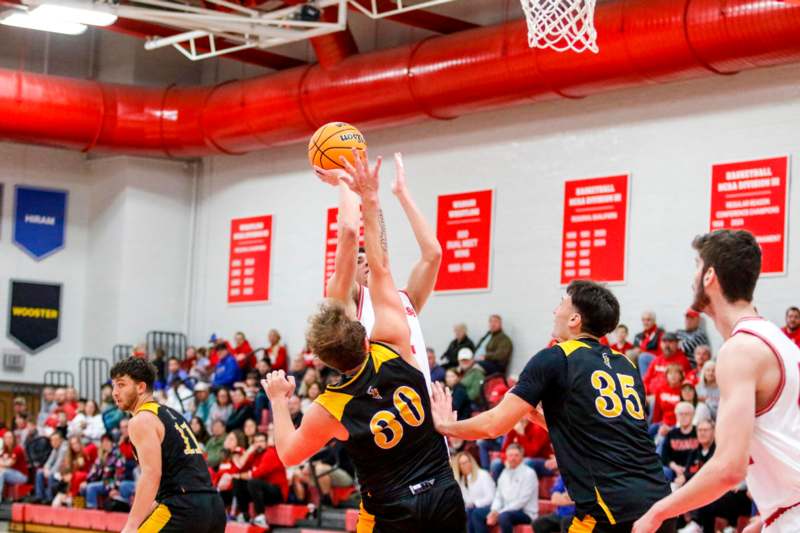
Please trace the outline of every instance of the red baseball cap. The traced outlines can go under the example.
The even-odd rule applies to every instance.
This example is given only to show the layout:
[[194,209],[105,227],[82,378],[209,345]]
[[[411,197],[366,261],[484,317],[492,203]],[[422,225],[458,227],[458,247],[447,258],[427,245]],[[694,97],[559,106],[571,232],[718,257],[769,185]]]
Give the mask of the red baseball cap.
[[695,318],[699,317],[700,313],[694,309],[689,307],[686,311],[685,316]]

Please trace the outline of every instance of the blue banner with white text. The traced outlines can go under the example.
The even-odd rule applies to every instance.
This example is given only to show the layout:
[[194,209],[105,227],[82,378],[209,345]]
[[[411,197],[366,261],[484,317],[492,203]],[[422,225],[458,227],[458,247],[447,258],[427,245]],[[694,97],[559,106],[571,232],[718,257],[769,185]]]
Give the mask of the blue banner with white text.
[[64,247],[65,241],[67,202],[68,191],[22,186],[17,185],[15,189],[15,220],[13,234],[13,242],[36,260],[40,260],[50,255]]

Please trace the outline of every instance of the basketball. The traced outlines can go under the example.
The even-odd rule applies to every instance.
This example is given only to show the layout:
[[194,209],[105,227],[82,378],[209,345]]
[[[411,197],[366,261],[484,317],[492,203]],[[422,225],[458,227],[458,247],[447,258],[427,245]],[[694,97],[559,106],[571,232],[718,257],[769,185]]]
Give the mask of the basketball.
[[360,131],[352,125],[342,122],[331,122],[322,126],[312,135],[308,145],[308,156],[310,164],[328,170],[344,168],[339,157],[343,157],[354,164],[352,148],[365,150],[367,146],[364,138]]

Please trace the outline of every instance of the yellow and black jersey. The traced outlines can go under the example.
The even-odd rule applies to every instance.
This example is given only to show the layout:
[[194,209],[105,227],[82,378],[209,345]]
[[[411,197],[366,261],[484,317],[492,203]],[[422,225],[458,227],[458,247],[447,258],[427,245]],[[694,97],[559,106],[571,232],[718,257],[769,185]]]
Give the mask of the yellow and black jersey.
[[204,458],[203,450],[184,418],[177,411],[152,401],[141,405],[134,415],[146,410],[156,415],[164,426],[164,436],[161,446],[162,472],[156,500],[160,501],[175,495],[203,492],[216,492],[215,488],[212,486],[207,464]]
[[444,438],[434,429],[425,377],[419,370],[404,361],[402,357],[386,345],[373,342],[366,360],[355,375],[339,386],[331,386],[315,401],[345,426],[349,434],[345,447],[354,464],[362,492],[375,500],[383,499],[398,491],[408,493],[409,485],[436,478],[438,486],[454,482]]
[[659,499],[670,493],[653,440],[649,437],[645,409],[645,392],[639,371],[634,364],[623,355],[592,339],[585,338],[564,342],[539,352],[527,364],[512,392],[534,406],[542,403],[556,457],[570,497],[576,502],[576,516],[611,524],[638,519]]

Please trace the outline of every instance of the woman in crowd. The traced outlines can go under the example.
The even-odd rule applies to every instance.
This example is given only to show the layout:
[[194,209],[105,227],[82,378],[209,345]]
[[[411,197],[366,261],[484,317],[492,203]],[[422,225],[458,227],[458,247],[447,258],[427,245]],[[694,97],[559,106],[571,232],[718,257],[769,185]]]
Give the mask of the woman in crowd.
[[471,525],[471,515],[477,509],[488,508],[491,504],[495,494],[495,484],[490,474],[479,467],[473,455],[465,452],[459,452],[451,460],[454,476],[459,484],[466,507],[467,513],[467,522],[469,529],[469,533],[472,533]]
[[201,445],[205,446],[208,441],[210,436],[205,426],[202,421],[199,417],[193,417],[190,422],[190,427],[198,441]]
[[224,423],[226,423],[233,410],[230,393],[227,389],[221,388],[216,393],[216,402],[210,409],[207,425],[207,428],[211,428],[215,420],[220,420]]
[[97,455],[97,449],[94,444],[90,444],[85,450],[79,434],[69,438],[67,452],[61,470],[61,482],[58,487],[57,494],[52,503],[52,507],[71,506],[74,497],[79,495],[80,486],[87,478],[94,459]]
[[253,443],[255,435],[257,432],[257,424],[253,418],[246,419],[242,428],[242,432],[244,433],[246,440],[247,447],[251,446]]
[[695,409],[693,424],[696,425],[703,420],[711,420],[711,414],[709,409],[705,403],[699,400],[695,386],[690,381],[684,381],[681,387],[681,400],[692,404]]
[[308,386],[307,391],[307,396],[301,399],[301,411],[305,414],[307,410],[314,402],[319,396],[322,392],[322,385],[318,382],[314,382]]
[[67,433],[68,437],[80,437],[95,444],[99,444],[100,439],[106,430],[102,415],[99,411],[97,403],[93,400],[87,400],[83,409],[79,411],[69,424]]
[[243,332],[239,331],[234,335],[234,346],[231,352],[234,356],[240,369],[244,369],[245,370],[255,368],[256,364],[256,358],[252,348],[249,342],[246,338]]
[[277,330],[271,329],[268,333],[269,346],[267,352],[271,365],[274,370],[282,370],[286,371],[288,367],[288,362],[287,349],[285,344],[281,343],[281,335]]
[[699,384],[697,387],[698,398],[705,403],[710,411],[712,419],[716,419],[716,415],[720,399],[720,391],[716,379],[716,363],[713,361],[707,361],[703,367]]
[[317,369],[312,367],[306,369],[301,381],[298,386],[297,395],[302,398],[307,397],[308,393],[308,389],[312,383],[319,383],[319,375]]
[[15,435],[13,431],[7,431],[2,438],[3,443],[2,452],[0,455],[0,499],[1,501],[5,485],[18,485],[26,483],[28,479],[28,465],[24,449],[17,442]]
[[231,505],[233,498],[233,486],[230,476],[240,470],[243,465],[242,459],[245,451],[248,447],[245,435],[242,431],[236,430],[227,434],[224,441],[220,465],[218,469],[215,484],[219,490],[224,502],[227,507]]

